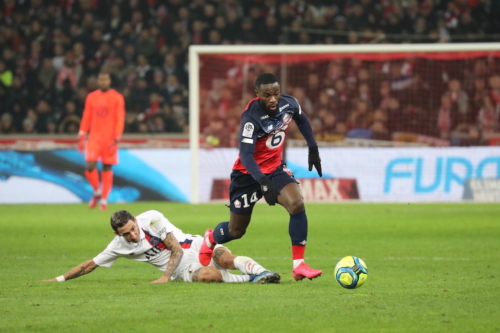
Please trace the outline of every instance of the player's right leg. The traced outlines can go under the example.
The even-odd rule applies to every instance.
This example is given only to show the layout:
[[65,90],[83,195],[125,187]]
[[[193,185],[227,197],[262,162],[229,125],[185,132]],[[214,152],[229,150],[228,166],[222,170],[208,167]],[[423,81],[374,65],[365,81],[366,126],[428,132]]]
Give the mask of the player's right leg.
[[230,221],[222,222],[217,225],[214,230],[206,230],[203,244],[200,249],[199,258],[201,264],[207,266],[210,262],[215,244],[223,244],[235,239],[241,238],[245,233],[251,219],[251,215],[255,204],[262,196],[260,185],[253,179],[251,175],[244,174],[238,171],[234,171],[231,175],[230,194]]
[[231,253],[226,247],[218,246],[214,251],[212,259],[216,267],[226,270],[234,270],[236,269],[240,271],[244,274],[250,276],[250,282],[258,284],[279,283],[281,277],[279,274],[270,271],[266,269],[250,257],[238,256]]
[[86,150],[86,161],[85,176],[90,184],[93,190],[93,194],[88,204],[91,209],[95,207],[101,196],[101,192],[99,186],[99,175],[96,167],[97,161],[99,154],[98,150],[89,143]]

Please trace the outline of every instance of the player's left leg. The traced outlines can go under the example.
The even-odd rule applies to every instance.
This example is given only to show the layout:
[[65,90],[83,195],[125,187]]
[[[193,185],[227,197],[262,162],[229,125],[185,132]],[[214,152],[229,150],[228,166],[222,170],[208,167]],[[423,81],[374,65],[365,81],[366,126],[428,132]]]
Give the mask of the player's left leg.
[[108,164],[103,164],[102,175],[102,191],[100,203],[100,209],[102,210],[106,210],[107,208],[107,200],[113,184],[113,176],[112,165]]
[[[286,177],[291,177],[291,172],[285,171],[285,174],[281,173],[277,173],[272,179],[280,191],[278,198],[278,202],[287,210],[290,215],[289,226],[289,233],[292,245],[293,275],[296,280],[301,280],[306,277],[310,279],[320,276],[323,271],[310,268],[304,261],[304,256],[307,239],[308,229],[308,222],[302,194],[299,185],[295,180],[292,181]],[[284,182],[288,184],[283,186]]]

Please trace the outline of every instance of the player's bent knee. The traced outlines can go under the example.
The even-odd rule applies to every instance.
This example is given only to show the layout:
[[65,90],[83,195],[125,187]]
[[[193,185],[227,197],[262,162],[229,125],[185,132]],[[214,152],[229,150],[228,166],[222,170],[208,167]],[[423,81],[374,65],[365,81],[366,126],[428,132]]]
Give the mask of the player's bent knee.
[[214,267],[203,267],[193,272],[192,278],[192,282],[222,282],[222,275],[219,270],[218,270]]
[[234,258],[238,257],[234,255],[228,251],[225,251],[223,255],[220,258],[218,265],[223,268],[228,269],[234,269]]
[[95,169],[96,167],[96,162],[87,162],[86,165],[86,170],[90,172],[91,171]]
[[229,230],[232,238],[234,239],[238,239],[242,238],[245,233],[246,233],[246,229],[232,229],[230,226]]
[[305,210],[304,202],[302,198],[301,197],[292,201],[289,206],[288,210],[290,214],[295,214]]

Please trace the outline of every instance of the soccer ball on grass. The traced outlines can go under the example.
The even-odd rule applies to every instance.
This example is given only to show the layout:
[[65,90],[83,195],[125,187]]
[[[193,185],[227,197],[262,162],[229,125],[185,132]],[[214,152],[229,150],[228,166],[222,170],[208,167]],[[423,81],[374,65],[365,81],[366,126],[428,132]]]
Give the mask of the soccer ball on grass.
[[358,288],[363,285],[366,280],[368,276],[368,270],[366,265],[363,260],[354,256],[346,256],[340,260],[337,264],[335,268],[335,277],[338,283],[343,287],[349,289],[353,289]]

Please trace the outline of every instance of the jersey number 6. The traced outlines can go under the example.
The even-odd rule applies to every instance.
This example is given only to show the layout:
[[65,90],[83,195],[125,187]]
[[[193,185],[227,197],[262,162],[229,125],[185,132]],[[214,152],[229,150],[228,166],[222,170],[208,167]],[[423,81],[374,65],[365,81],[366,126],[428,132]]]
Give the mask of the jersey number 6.
[[279,147],[283,144],[285,137],[285,132],[279,132],[274,135],[269,137],[266,141],[266,147],[270,149],[274,149]]

